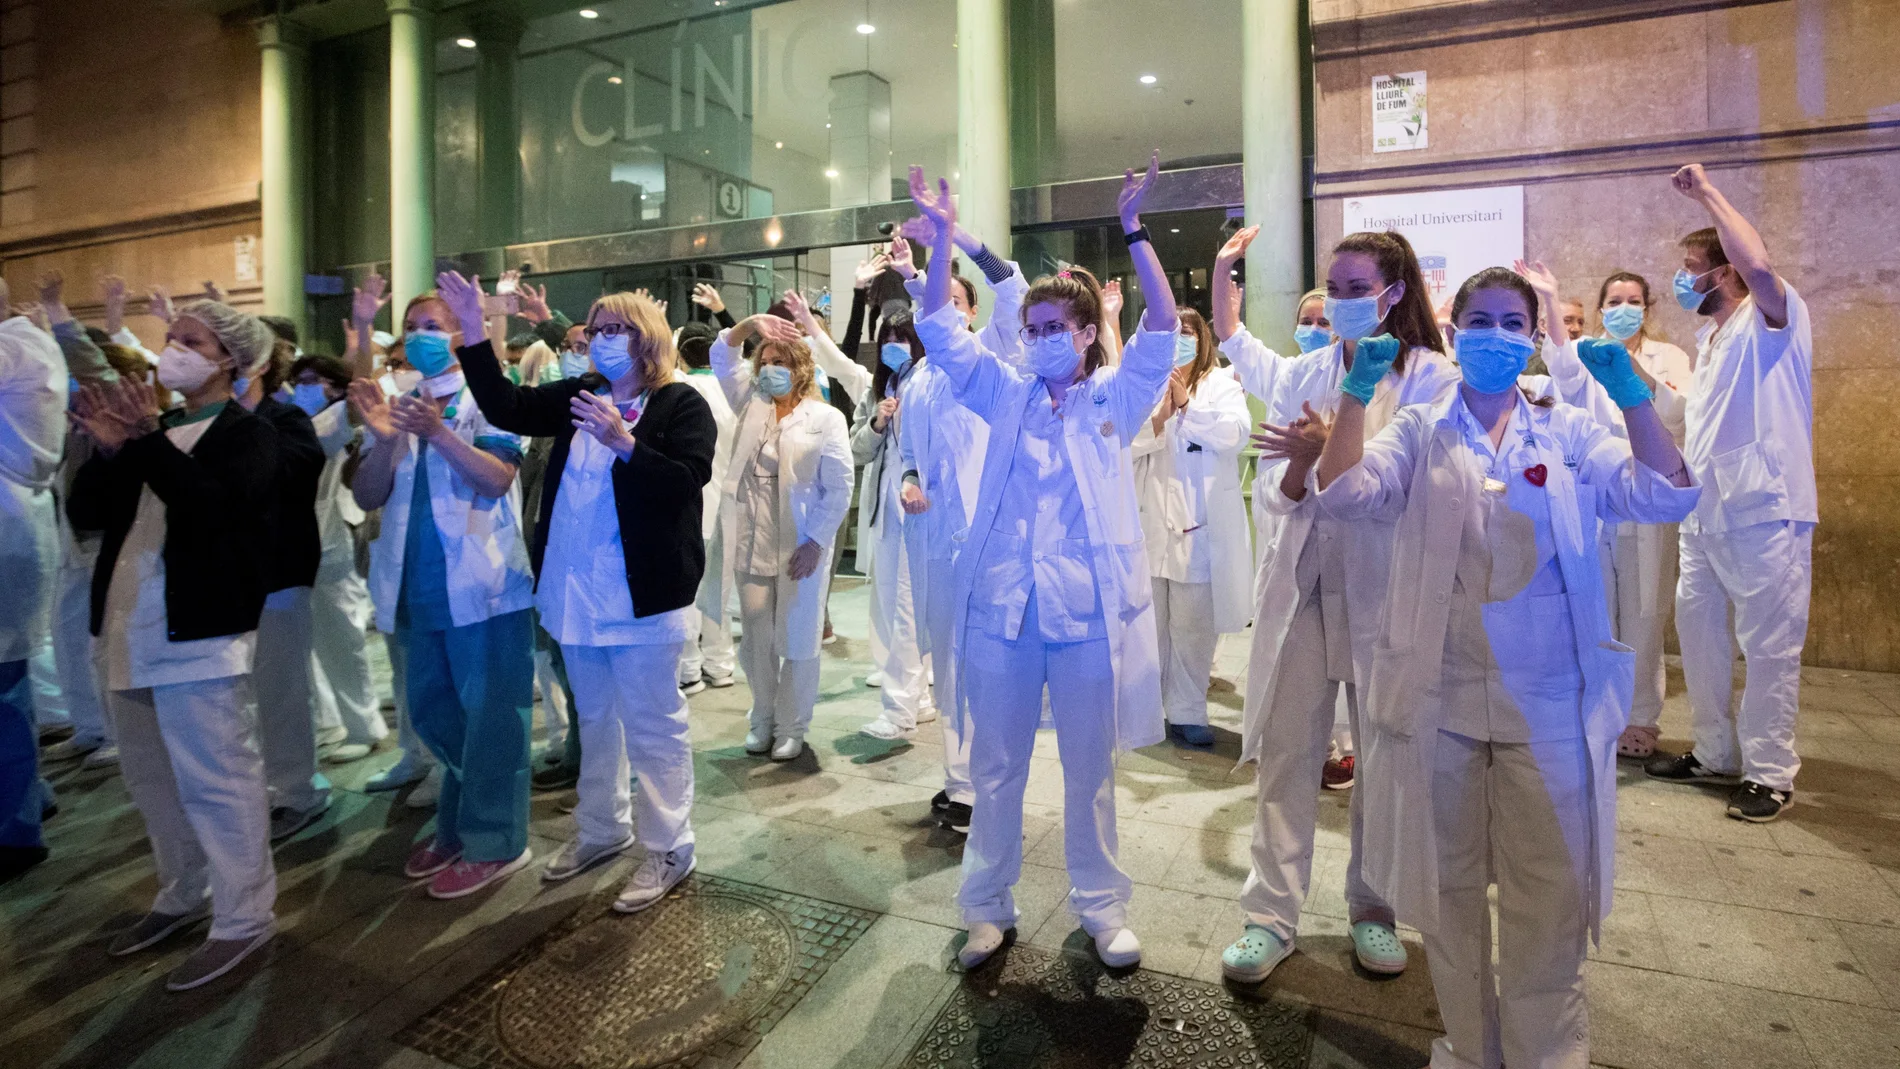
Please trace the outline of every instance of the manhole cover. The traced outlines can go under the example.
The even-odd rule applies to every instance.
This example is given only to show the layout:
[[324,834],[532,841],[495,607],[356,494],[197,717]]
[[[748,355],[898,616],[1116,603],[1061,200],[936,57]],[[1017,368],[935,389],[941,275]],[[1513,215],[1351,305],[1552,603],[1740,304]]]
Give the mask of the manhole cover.
[[1176,1067],[1217,1067],[1227,1069],[1305,1069],[1311,1046],[1310,1007],[1302,1004],[1237,999],[1221,986],[1140,970],[1123,975],[1111,974],[1093,957],[1018,945],[966,977],[902,1064],[904,1069],[1169,1069]]
[[873,913],[710,877],[694,877],[661,904],[639,914],[623,916],[605,908],[612,892],[598,896],[562,923],[399,1033],[397,1041],[469,1069],[655,1069],[675,1066],[734,1067],[875,918]]

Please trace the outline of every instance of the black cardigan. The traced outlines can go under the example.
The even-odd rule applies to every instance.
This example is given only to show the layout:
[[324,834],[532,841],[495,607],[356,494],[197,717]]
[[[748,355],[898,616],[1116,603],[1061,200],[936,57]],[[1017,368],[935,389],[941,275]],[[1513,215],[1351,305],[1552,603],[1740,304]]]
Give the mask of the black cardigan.
[[179,451],[161,430],[128,442],[111,458],[95,455],[76,474],[67,513],[75,529],[105,532],[91,584],[90,633],[99,636],[114,566],[136,514],[141,489],[148,484],[166,507],[166,534],[163,550],[168,638],[175,643],[255,631],[266,594],[268,519],[278,470],[279,434],[269,423],[232,401],[226,404],[189,454]]
[[301,409],[265,396],[253,412],[276,429],[279,437],[278,467],[268,543],[272,552],[267,566],[266,590],[271,593],[288,588],[313,586],[320,562],[321,548],[315,504],[326,459],[311,420]]
[[[653,389],[636,430],[632,458],[613,462],[611,474],[634,616],[650,617],[693,604],[706,564],[701,524],[702,489],[710,479],[718,431],[709,406],[691,385],[674,382]],[[516,386],[505,377],[488,341],[457,350],[467,384],[485,418],[497,428],[525,436],[554,438],[543,483],[540,510],[531,545],[531,557],[538,583],[548,534],[573,437],[572,399],[584,390],[601,386],[604,380],[594,374],[541,386]]]

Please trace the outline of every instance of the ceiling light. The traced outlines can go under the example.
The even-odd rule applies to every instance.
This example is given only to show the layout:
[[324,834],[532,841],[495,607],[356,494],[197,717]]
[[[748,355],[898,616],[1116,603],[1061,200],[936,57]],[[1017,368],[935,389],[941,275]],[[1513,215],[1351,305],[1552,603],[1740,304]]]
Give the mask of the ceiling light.
[[583,8],[576,13],[584,19],[597,19],[599,16],[599,12],[590,8]]
[[1158,80],[1156,76],[1151,74],[1144,74],[1139,77],[1140,83],[1144,85],[1154,85]]
[[1170,234],[1177,234],[1181,232],[1179,228],[1170,228]]
[[467,49],[473,49],[477,47],[477,43],[473,38],[465,37],[459,37],[454,41],[458,46]]
[[867,23],[861,23],[856,26],[856,32],[861,35],[870,35],[876,33],[876,28],[873,24]]
[[775,149],[783,149],[784,145],[783,141],[776,141],[775,144]]
[[607,80],[608,84],[615,85],[623,84],[623,80],[621,76],[615,75],[609,77]]
[[838,178],[840,172],[834,168],[827,168],[824,173],[827,178]]
[[832,125],[829,121],[825,125],[825,129],[831,129]]

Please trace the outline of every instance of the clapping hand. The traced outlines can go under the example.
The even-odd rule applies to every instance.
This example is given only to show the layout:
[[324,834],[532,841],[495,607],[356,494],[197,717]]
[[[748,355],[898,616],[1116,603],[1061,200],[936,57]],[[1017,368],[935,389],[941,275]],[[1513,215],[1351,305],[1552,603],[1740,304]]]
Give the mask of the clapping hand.
[[694,286],[691,298],[692,302],[704,308],[709,312],[715,315],[725,310],[726,306],[716,286],[706,282],[698,282]]
[[957,207],[951,194],[948,179],[939,177],[935,193],[930,189],[921,166],[912,165],[909,171],[909,181],[911,197],[921,213],[935,227],[935,237],[953,232],[957,221]]
[[891,256],[880,248],[860,263],[856,269],[854,277],[855,289],[866,290],[879,275],[890,266]]
[[1251,436],[1251,441],[1260,451],[1261,458],[1271,460],[1285,459],[1304,464],[1316,464],[1330,434],[1330,424],[1313,409],[1310,402],[1304,402],[1302,415],[1283,427],[1263,422]]
[[901,236],[892,243],[889,259],[889,266],[896,271],[907,281],[914,279],[918,274],[915,264],[910,241]]
[[1151,156],[1151,160],[1144,174],[1138,180],[1132,168],[1125,172],[1124,183],[1118,195],[1118,212],[1124,233],[1131,233],[1140,227],[1140,211],[1142,203],[1157,181],[1159,164],[1158,149]]
[[152,286],[149,292],[148,301],[148,313],[169,325],[173,319],[175,314],[173,302],[167,288],[162,286]]
[[622,417],[609,398],[589,391],[581,391],[571,401],[572,424],[577,428],[586,432],[624,461],[631,458],[635,442]]
[[379,440],[388,440],[396,436],[397,431],[387,397],[379,384],[371,379],[357,378],[350,383],[347,394],[351,409],[355,412],[359,421]]
[[393,399],[388,402],[390,420],[395,430],[415,435],[422,440],[432,440],[447,429],[434,399],[405,395]]
[[352,322],[360,330],[372,323],[380,310],[390,299],[386,296],[387,282],[380,274],[373,272],[364,279],[363,285],[354,289],[352,301]]
[[104,310],[105,330],[108,335],[117,334],[123,327],[123,319],[127,298],[127,290],[125,280],[117,275],[108,274],[102,278],[100,283]]
[[547,300],[547,288],[545,283],[537,289],[532,283],[523,282],[519,286],[518,292],[520,297],[519,316],[532,324],[539,324],[552,319],[552,311]]

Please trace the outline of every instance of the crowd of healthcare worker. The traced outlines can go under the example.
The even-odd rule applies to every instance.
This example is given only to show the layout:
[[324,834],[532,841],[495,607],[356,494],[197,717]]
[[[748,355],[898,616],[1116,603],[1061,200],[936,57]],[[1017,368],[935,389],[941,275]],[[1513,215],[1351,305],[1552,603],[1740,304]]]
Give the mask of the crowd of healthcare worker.
[[[1208,703],[1223,635],[1242,699],[1233,748],[1257,790],[1249,866],[1221,969],[1234,984],[1258,984],[1298,948],[1322,789],[1351,789],[1344,891],[1353,956],[1372,975],[1409,967],[1400,924],[1418,930],[1439,1004],[1435,1067],[1586,1067],[1590,1036],[1581,965],[1611,911],[1618,758],[1663,782],[1724,784],[1728,818],[1770,822],[1795,801],[1797,717],[1815,512],[1809,313],[1758,232],[1695,164],[1674,173],[1685,233],[1596,282],[1595,306],[1559,290],[1560,248],[1450,281],[1436,308],[1414,247],[1398,232],[1348,233],[1317,264],[1323,284],[1287,308],[1259,308],[1238,277],[1256,226],[1234,230],[1213,254],[1201,309],[1176,299],[1193,263],[1163,264],[1141,214],[1160,164],[1127,172],[1117,204],[1126,279],[1073,263],[1031,280],[960,222],[951,182],[911,169],[915,216],[857,270],[843,325],[795,288],[736,318],[712,273],[675,309],[643,292],[605,292],[568,316],[514,272],[490,283],[449,270],[377,331],[387,287],[373,274],[356,293],[341,355],[303,353],[293,323],[240,311],[218,294],[146,302],[164,333],[127,330],[125,282],[103,279],[103,324],[77,322],[55,274],[0,324],[0,870],[10,878],[45,860],[57,769],[121,774],[148,838],[159,888],[145,915],[110,939],[108,954],[133,956],[202,926],[203,942],[168,975],[174,990],[216,981],[276,933],[273,847],[326,820],[335,765],[389,756],[366,787],[435,813],[401,866],[434,899],[470,896],[531,867],[550,882],[629,858],[619,911],[648,909],[695,870],[693,695],[746,683],[745,756],[815,769],[839,742],[811,743],[838,575],[862,574],[869,618],[852,678],[878,690],[853,752],[941,742],[943,777],[928,807],[961,855],[959,961],[976,970],[1013,940],[1027,790],[1039,728],[1053,728],[1071,912],[1109,967],[1141,962],[1117,840],[1116,764],[1136,747],[1220,748]],[[531,795],[574,789],[567,845],[538,860],[529,844]],[[1660,749],[1671,618],[1692,720],[1692,746]],[[1701,319],[1692,352],[1664,341],[1651,313],[1666,298]],[[372,630],[392,670],[386,697],[372,683]],[[1278,353],[1242,321],[1297,342]]]

